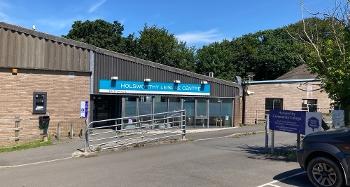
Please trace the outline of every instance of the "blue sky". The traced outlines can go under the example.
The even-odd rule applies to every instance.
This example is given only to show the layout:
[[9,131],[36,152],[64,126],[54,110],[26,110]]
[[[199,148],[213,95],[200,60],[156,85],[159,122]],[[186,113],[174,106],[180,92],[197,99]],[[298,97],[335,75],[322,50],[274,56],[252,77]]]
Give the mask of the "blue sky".
[[[122,23],[125,29],[124,34],[134,33],[138,33],[146,23],[149,25],[156,25],[167,28],[170,32],[175,34],[179,39],[185,41],[190,45],[199,46],[224,39],[229,39],[260,30],[277,28],[289,24],[293,23],[301,19],[300,0],[171,0],[78,0],[0,0],[0,21],[3,21],[29,28],[35,25],[37,30],[58,36],[66,34],[75,20],[85,20],[104,19],[108,21],[112,21],[116,20]],[[305,7],[312,12],[319,12],[330,11],[334,6],[334,0],[305,0]]]

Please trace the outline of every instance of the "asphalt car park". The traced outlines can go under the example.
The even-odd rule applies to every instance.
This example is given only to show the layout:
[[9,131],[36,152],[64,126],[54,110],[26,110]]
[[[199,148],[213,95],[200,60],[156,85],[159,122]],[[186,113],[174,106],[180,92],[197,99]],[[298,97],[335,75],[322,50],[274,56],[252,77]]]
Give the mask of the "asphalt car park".
[[[177,186],[239,186],[250,186],[254,187],[261,186],[310,186],[306,175],[301,173],[298,162],[287,160],[283,157],[266,157],[264,150],[264,133],[236,137],[221,133],[216,136],[211,135],[209,139],[204,136],[193,138],[188,142],[139,148],[127,151],[111,152],[105,152],[95,157],[70,159],[31,165],[19,166],[0,169],[0,178],[2,186],[33,186],[37,187],[44,186],[87,186]],[[275,137],[276,148],[289,146],[295,144],[296,138],[294,134],[278,132]]]
[[296,186],[309,187],[313,187],[313,186],[310,182],[307,177],[307,175],[303,170],[299,169],[295,169],[295,170],[288,171],[272,178],[275,179],[271,181],[266,183],[259,186],[257,187],[289,187]]

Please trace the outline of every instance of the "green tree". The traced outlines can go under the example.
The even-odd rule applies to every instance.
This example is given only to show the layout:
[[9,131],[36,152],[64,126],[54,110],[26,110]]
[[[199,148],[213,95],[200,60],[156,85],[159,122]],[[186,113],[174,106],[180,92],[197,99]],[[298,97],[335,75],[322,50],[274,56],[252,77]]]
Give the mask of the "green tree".
[[69,32],[65,37],[71,39],[83,42],[94,45],[98,47],[108,49],[114,51],[123,52],[124,49],[122,47],[123,39],[122,35],[124,30],[123,25],[116,21],[112,23],[103,20],[97,19],[99,20],[91,21],[88,20],[83,22],[81,21],[75,21],[72,26],[72,28]]
[[231,41],[225,40],[221,42],[216,42],[202,48],[197,51],[197,60],[198,58],[197,67],[197,72],[203,74],[208,74],[209,72],[213,72],[215,77],[228,80],[232,80],[237,73],[237,68],[239,68],[235,62],[237,55],[234,50]]
[[138,40],[135,36],[134,34],[129,34],[127,37],[123,38],[121,44],[119,46],[119,52],[133,56],[137,56]]
[[[305,19],[300,22],[304,27],[295,30],[291,36],[296,40],[304,44],[305,47],[310,51],[309,55],[304,58],[305,62],[313,73],[316,73],[323,83],[323,87],[332,99],[337,103],[344,106],[350,106],[350,53],[349,55],[350,47],[350,32],[349,17],[338,17],[335,15],[349,15],[350,11],[348,6],[345,8],[340,10],[346,12],[335,12],[331,15],[326,15],[320,22],[317,18],[311,19]],[[348,0],[346,4],[349,4]]]
[[303,44],[310,53],[303,59],[308,66],[312,73],[316,73],[321,80],[323,87],[329,95],[329,97],[335,101],[335,104],[346,110],[345,115],[345,121],[349,126],[350,106],[350,53],[349,55],[350,47],[350,16],[350,0],[341,0],[336,2],[336,6],[331,14],[324,13],[322,18],[304,19],[299,23],[303,26],[293,30],[291,37],[295,40]]
[[144,59],[163,64],[184,69],[189,70],[194,70],[195,62],[194,49],[187,47],[185,43],[179,42],[174,35],[170,33],[164,28],[159,28],[155,26],[148,26],[146,25],[140,33],[140,37],[138,38],[137,47],[137,56]]
[[286,31],[286,27],[280,29],[261,31],[254,33],[248,34],[230,41],[226,40],[208,45],[198,50],[198,64],[197,71],[200,73],[214,72],[217,77],[229,80],[233,80],[234,76],[240,76],[245,77],[251,73],[255,74],[254,80],[270,80],[275,79],[297,66],[303,63],[300,56],[307,54],[302,45],[291,38]]

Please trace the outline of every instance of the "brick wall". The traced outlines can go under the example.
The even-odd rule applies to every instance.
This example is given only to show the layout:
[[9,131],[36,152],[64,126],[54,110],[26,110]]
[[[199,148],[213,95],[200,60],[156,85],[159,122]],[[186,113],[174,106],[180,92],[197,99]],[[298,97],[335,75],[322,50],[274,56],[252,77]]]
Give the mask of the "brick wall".
[[248,91],[254,93],[246,97],[246,107],[245,111],[246,115],[246,124],[254,124],[256,120],[259,121],[265,119],[265,98],[283,98],[283,105],[284,109],[289,110],[301,110],[302,106],[302,99],[317,99],[318,108],[320,112],[327,113],[329,110],[331,101],[328,97],[326,92],[320,89],[320,82],[311,82],[307,83],[292,83],[270,84],[266,84],[248,85]]
[[[38,115],[32,114],[33,104],[33,92],[38,91],[43,92],[47,92],[47,114],[51,117],[49,134],[56,133],[57,122],[58,123],[70,125],[72,122],[76,126],[83,126],[83,120],[79,119],[80,113],[80,101],[89,100],[89,74],[72,74],[61,72],[57,72],[30,70],[19,70],[18,75],[12,75],[10,71],[11,70],[3,69],[0,72],[0,145],[9,144],[14,143],[15,129],[14,131],[16,117],[19,117],[20,121],[19,141],[26,141],[41,138],[40,133],[42,132],[38,127]],[[66,127],[60,127],[64,130]]]

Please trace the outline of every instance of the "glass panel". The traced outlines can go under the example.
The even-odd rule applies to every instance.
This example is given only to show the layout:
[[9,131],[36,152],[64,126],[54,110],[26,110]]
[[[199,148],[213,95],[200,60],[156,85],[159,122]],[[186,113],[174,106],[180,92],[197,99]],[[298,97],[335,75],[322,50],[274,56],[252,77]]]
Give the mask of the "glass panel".
[[154,97],[155,105],[155,113],[160,113],[169,111],[168,110],[168,105],[167,107],[168,102],[167,101],[167,97],[156,96]]
[[210,126],[221,127],[223,126],[221,112],[222,100],[218,99],[210,99],[209,108],[209,124]]
[[231,99],[210,99],[209,110],[209,124],[210,126],[219,127],[228,127],[232,126],[232,116],[233,100]]
[[174,111],[181,110],[181,98],[169,98],[169,111]]
[[302,110],[310,112],[317,112],[317,99],[303,99],[302,106]]
[[265,107],[266,115],[270,110],[277,109],[281,109],[282,111],[283,107],[283,99],[281,98],[266,98],[265,101]]
[[224,99],[222,100],[221,113],[223,122],[223,126],[228,127],[232,127],[232,122],[233,106],[233,99]]
[[136,116],[137,114],[137,104],[136,100],[137,102],[137,97],[126,97],[125,100],[125,116]]
[[207,115],[207,103],[206,99],[197,99],[197,117],[206,117]]
[[194,114],[195,102],[194,98],[184,98],[184,110],[186,110],[186,119],[187,117],[186,121],[188,126],[194,126]]
[[151,114],[152,112],[152,96],[142,96],[141,98],[140,96],[139,103],[139,114],[142,115],[147,114]]
[[195,125],[199,127],[203,127],[203,128],[207,127],[207,100],[205,99],[197,99],[197,110],[196,121]]

